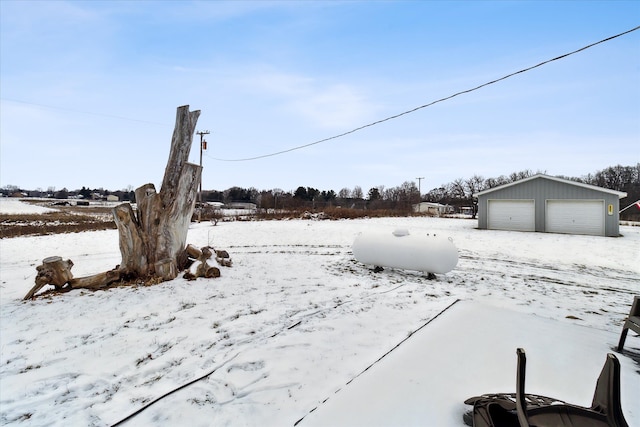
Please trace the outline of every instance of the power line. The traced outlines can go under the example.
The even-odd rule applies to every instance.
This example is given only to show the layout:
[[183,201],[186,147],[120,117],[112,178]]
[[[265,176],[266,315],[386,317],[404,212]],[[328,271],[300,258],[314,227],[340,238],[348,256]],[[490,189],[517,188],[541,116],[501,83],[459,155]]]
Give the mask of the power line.
[[573,51],[509,74],[497,79],[493,80],[470,89],[464,90],[445,97],[403,112],[356,128],[346,132],[303,145],[272,153],[253,157],[234,159],[224,159],[207,156],[214,160],[229,162],[236,162],[256,160],[279,155],[298,150],[339,138],[349,135],[356,132],[400,117],[448,100],[458,96],[472,92],[507,79],[516,75],[524,73],[552,62],[562,59],[595,46],[638,30],[640,26],[638,26],[629,30],[588,45]]

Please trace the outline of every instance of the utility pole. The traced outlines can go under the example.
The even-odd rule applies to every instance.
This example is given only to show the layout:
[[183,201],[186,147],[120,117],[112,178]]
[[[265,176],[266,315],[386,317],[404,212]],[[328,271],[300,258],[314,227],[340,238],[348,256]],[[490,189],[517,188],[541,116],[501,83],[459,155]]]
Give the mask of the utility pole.
[[[211,133],[207,130],[205,131],[200,131],[196,132],[200,137],[200,166],[202,171],[202,165],[203,150],[206,150],[206,140],[203,139],[203,136]],[[199,186],[198,200],[201,205],[202,201],[202,173],[201,171],[201,176]],[[202,210],[202,205],[198,209],[198,222],[202,221],[201,220]]]
[[419,203],[421,200],[421,180],[426,178],[422,177],[417,177],[416,179],[418,180],[419,186]]
[[[211,133],[207,130],[205,131],[200,131],[196,132],[200,137],[200,167],[202,168],[203,149],[206,150],[206,140],[203,139],[203,136]],[[201,198],[202,188],[202,179],[201,177],[199,188],[199,202],[202,202]]]

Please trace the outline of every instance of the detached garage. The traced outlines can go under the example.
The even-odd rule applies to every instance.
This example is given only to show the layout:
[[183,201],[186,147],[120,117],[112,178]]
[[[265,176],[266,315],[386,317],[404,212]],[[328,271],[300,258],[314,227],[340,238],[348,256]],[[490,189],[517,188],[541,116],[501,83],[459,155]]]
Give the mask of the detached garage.
[[619,199],[626,197],[625,193],[563,179],[540,174],[474,194],[478,199],[478,227],[484,229],[545,232],[609,236],[614,237],[619,235]]

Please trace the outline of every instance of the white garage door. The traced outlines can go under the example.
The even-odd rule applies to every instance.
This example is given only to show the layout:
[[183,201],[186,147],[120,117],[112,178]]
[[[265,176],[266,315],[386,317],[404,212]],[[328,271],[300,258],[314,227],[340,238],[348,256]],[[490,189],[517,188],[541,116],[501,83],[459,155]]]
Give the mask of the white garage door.
[[594,235],[604,235],[605,223],[605,209],[603,200],[577,200],[573,201],[561,200],[546,200],[546,218],[545,223],[547,232]]
[[534,200],[488,200],[488,228],[502,230],[529,231],[535,231],[535,215]]

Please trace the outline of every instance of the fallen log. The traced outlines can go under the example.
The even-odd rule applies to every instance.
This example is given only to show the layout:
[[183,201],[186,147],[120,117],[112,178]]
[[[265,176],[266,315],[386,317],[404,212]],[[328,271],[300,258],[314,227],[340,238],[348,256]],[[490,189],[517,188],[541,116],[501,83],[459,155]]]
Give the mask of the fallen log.
[[64,260],[59,256],[52,256],[44,259],[41,265],[36,267],[37,273],[35,281],[35,284],[23,299],[27,300],[31,298],[41,289],[47,285],[52,285],[57,289],[62,289],[73,277],[73,276],[70,270],[74,264],[71,260]]
[[[183,277],[188,280],[194,280],[199,277],[210,278],[216,278],[221,276],[220,269],[214,266],[208,265],[208,260],[212,257],[215,252],[216,256],[216,259],[220,265],[231,267],[231,259],[226,251],[217,251],[213,248],[209,247],[204,247],[199,249],[192,245],[188,245],[185,252],[188,256],[199,263],[195,269],[195,272],[189,271],[185,273]],[[227,255],[227,264],[220,263],[218,256],[221,252]]]
[[93,289],[93,290],[105,288],[114,283],[120,281],[122,274],[120,269],[115,269],[93,275],[80,278],[75,278],[69,281],[69,286],[73,289]]

